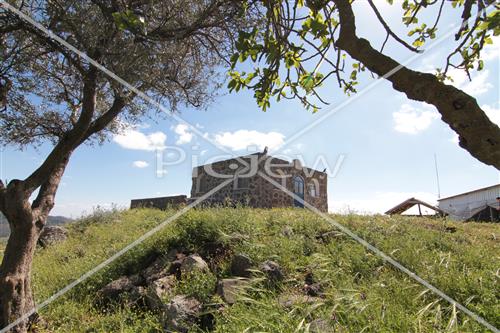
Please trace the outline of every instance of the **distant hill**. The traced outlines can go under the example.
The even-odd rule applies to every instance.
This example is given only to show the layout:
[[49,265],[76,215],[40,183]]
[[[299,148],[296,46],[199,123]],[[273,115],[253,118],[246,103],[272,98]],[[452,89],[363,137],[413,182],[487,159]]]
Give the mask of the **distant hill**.
[[[72,222],[73,220],[69,218],[61,216],[49,216],[48,221],[48,225],[63,225]],[[9,233],[9,229],[8,222],[4,216],[0,212],[0,238],[8,237]]]

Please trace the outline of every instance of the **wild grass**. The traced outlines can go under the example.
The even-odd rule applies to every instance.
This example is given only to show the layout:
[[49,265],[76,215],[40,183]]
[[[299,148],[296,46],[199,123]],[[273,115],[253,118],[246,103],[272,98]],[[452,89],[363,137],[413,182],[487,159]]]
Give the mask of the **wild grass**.
[[[192,252],[207,253],[207,248],[214,245],[226,249],[227,255],[216,259],[216,266],[212,273],[192,277],[176,285],[175,290],[213,304],[222,301],[212,295],[216,279],[230,276],[229,261],[232,254],[245,253],[256,263],[271,259],[281,264],[287,279],[280,285],[272,287],[257,283],[245,293],[237,303],[215,312],[214,332],[307,332],[312,321],[322,318],[339,332],[485,332],[484,328],[437,297],[404,274],[400,273],[313,213],[297,209],[281,209],[265,210],[241,208],[215,208],[192,210],[40,312],[53,332],[151,332],[162,331],[157,316],[142,310],[118,306],[103,308],[96,306],[96,291],[116,277],[140,271],[158,254],[166,253],[173,248],[182,248]],[[500,297],[498,265],[500,253],[500,224],[460,223],[422,218],[347,215],[332,217],[338,222],[346,226],[496,326],[500,328]],[[101,212],[70,225],[70,237],[66,242],[38,251],[35,259],[33,280],[36,299],[42,301],[176,212],[141,209],[128,211]],[[299,302],[286,308],[278,299],[302,293],[305,274],[312,272],[316,280],[322,283],[325,296],[311,302]]]

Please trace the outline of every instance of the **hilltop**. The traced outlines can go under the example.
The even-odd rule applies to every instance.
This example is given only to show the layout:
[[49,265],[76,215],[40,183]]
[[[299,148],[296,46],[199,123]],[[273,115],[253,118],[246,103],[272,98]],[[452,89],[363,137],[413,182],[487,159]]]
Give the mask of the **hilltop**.
[[[331,328],[338,332],[485,332],[484,328],[459,312],[405,275],[395,270],[313,213],[298,209],[279,209],[267,210],[240,208],[211,208],[190,211],[90,279],[40,312],[48,326],[41,332],[162,332],[162,313],[150,311],[140,304],[127,303],[127,297],[106,303],[102,302],[99,291],[110,282],[122,276],[138,276],[158,257],[166,258],[174,249],[185,254],[199,254],[208,264],[208,270],[181,275],[180,280],[172,279],[171,290],[162,301],[166,304],[179,294],[194,298],[203,304],[202,315],[189,326],[191,332],[311,332]],[[423,218],[372,216],[332,216],[335,220],[349,228],[496,326],[500,326],[500,312],[497,265],[500,247],[500,224],[461,223]],[[34,291],[39,303],[174,214],[175,210],[165,211],[140,209],[120,212],[99,212],[69,225],[69,240],[46,249],[38,249],[34,264]],[[254,264],[254,278],[230,306],[215,293],[218,280],[232,277],[231,262],[239,254],[247,256]],[[265,261],[277,262],[284,277],[275,283],[259,271]]]

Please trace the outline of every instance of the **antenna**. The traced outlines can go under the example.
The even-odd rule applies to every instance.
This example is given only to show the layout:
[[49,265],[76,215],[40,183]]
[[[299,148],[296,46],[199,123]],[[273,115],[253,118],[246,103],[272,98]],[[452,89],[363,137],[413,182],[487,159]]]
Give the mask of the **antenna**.
[[440,184],[438,168],[437,159],[437,155],[435,152],[434,156],[435,168],[437,183],[438,195],[438,199],[440,199]]

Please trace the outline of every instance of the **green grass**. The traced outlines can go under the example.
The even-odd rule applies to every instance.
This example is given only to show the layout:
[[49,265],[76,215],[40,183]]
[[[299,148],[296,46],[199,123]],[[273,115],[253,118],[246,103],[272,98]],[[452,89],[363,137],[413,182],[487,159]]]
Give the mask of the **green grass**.
[[[106,308],[96,307],[95,291],[116,277],[141,271],[155,255],[168,252],[172,248],[184,248],[192,252],[209,253],[209,244],[216,244],[226,251],[211,258],[216,265],[216,271],[177,284],[176,291],[195,296],[208,303],[221,302],[211,294],[216,278],[229,277],[229,260],[234,253],[245,253],[258,263],[270,259],[279,263],[287,275],[282,285],[271,287],[261,283],[255,283],[235,305],[213,313],[216,320],[214,332],[308,332],[308,323],[316,319],[325,319],[339,332],[485,332],[484,328],[439,299],[407,276],[397,271],[345,235],[333,232],[325,242],[315,236],[335,229],[315,214],[300,209],[277,209],[273,210],[214,208],[192,210],[102,271],[41,311],[52,332],[154,332],[162,330],[155,314],[117,305]],[[335,220],[352,230],[496,326],[500,328],[500,301],[498,266],[500,251],[500,224],[458,223],[447,221],[405,217],[361,216],[333,216]],[[140,209],[120,212],[99,212],[69,226],[70,236],[67,241],[47,249],[39,249],[35,257],[33,281],[36,299],[39,303],[176,212]],[[311,304],[296,304],[289,308],[281,307],[277,299],[285,295],[301,293],[305,274],[311,270],[324,287],[325,297]],[[456,233],[445,232],[445,226],[457,227]]]

